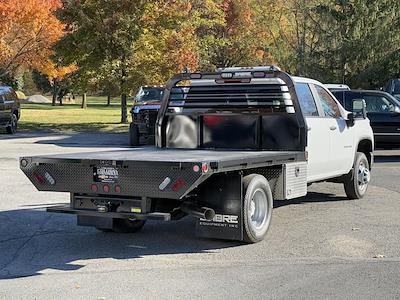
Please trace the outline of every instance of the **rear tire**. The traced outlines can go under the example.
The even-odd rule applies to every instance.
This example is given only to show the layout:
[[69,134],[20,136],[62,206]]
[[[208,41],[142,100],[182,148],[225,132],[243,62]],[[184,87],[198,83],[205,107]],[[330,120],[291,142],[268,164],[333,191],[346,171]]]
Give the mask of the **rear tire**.
[[243,208],[244,206],[244,240],[249,243],[255,243],[263,240],[269,228],[271,222],[273,206],[273,196],[268,181],[264,176],[256,174],[252,174],[243,178],[243,181],[245,194]]
[[17,132],[18,124],[18,120],[16,115],[14,114],[12,114],[11,120],[9,125],[6,128],[7,133],[10,134],[15,134]]
[[138,126],[135,124],[131,123],[129,129],[129,145],[132,146],[138,146],[139,144],[139,136],[140,138],[139,130]]
[[138,231],[141,230],[146,222],[146,220],[130,219],[123,219],[117,218],[113,220],[113,226],[112,231],[119,233],[133,233]]
[[365,154],[361,152],[357,152],[355,158],[352,170],[346,176],[344,183],[344,188],[346,194],[349,199],[359,199],[363,198],[367,190],[370,179],[369,163],[367,158]]

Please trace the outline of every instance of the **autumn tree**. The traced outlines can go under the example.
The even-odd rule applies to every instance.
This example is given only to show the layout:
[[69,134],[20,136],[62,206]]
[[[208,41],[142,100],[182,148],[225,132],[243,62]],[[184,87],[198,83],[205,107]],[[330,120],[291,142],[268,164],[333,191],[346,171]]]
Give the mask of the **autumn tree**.
[[86,74],[95,74],[100,71],[110,73],[118,84],[121,91],[121,122],[127,122],[127,96],[131,90],[128,81],[130,74],[130,58],[134,51],[135,43],[139,37],[141,32],[139,25],[139,20],[142,15],[144,1],[138,0],[134,1],[126,0],[109,0],[111,1],[97,0],[88,1],[80,0],[63,0],[64,7],[59,13],[60,19],[66,24],[69,34],[64,37],[57,46],[58,57],[61,58],[65,65],[75,64],[80,70]]
[[41,68],[41,72],[46,76],[49,82],[52,89],[52,105],[55,106],[57,98],[62,106],[62,100],[64,96],[68,91],[69,87],[65,79],[69,75],[77,70],[77,67],[74,65],[67,66],[65,67],[61,66],[57,66],[52,60],[48,60],[46,64]]
[[64,26],[54,15],[54,11],[62,6],[60,0],[2,0],[0,3],[0,14],[1,18],[0,27],[0,79],[8,75],[14,75],[18,70],[33,69],[41,69],[45,67],[52,52],[51,48],[60,38],[64,33]]
[[208,59],[211,45],[215,43],[216,39],[215,35],[216,29],[224,24],[223,12],[220,6],[213,0],[200,1],[172,0],[159,0],[157,1],[149,1],[145,6],[144,12],[140,20],[140,24],[143,30],[141,35],[136,44],[133,56],[131,56],[133,68],[132,86],[136,87],[142,84],[158,84],[163,83],[174,74],[179,73],[186,67],[193,71],[200,69],[205,70],[209,64]]

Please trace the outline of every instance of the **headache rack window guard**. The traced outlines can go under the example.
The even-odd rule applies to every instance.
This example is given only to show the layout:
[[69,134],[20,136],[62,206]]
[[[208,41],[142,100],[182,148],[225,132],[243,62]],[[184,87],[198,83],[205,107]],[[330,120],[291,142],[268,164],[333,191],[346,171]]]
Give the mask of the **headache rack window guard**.
[[[205,73],[184,73],[176,75],[167,83],[158,115],[156,125],[156,147],[166,147],[167,143],[166,131],[168,118],[174,115],[191,115],[195,116],[201,114],[205,115],[219,114],[227,116],[237,114],[237,110],[242,110],[249,114],[262,116],[273,113],[292,115],[295,119],[299,131],[298,135],[300,148],[295,150],[305,150],[306,142],[306,126],[296,94],[293,79],[286,73],[274,68],[261,71],[252,71],[248,69],[231,71],[231,78],[250,79],[245,83],[232,83],[232,79],[224,82],[227,72]],[[203,142],[200,137],[197,148],[203,148]],[[186,85],[192,80],[196,80],[196,85]],[[204,129],[199,129],[202,135]],[[178,95],[182,100],[176,99]],[[257,129],[258,135],[261,129]],[[201,120],[199,125],[203,126]],[[267,80],[274,79],[272,82]],[[251,83],[254,78],[254,84]]]

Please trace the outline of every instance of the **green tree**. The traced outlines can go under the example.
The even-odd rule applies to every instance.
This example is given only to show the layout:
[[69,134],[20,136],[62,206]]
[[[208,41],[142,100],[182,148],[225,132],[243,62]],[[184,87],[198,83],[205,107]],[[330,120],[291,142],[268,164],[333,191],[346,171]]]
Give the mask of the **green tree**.
[[381,80],[377,80],[375,72],[389,57],[393,57],[400,49],[400,2],[391,0],[377,0],[373,1],[363,0],[324,0],[317,3],[312,9],[312,13],[309,14],[310,22],[309,29],[314,37],[315,47],[313,52],[309,59],[310,68],[306,73],[315,75],[321,80],[348,83],[353,86],[366,87],[382,83],[385,77],[390,77],[389,70],[380,74]]
[[63,23],[65,23],[69,32],[57,45],[57,54],[62,60],[65,65],[76,64],[82,74],[91,74],[94,76],[104,77],[104,73],[100,74],[97,72],[106,72],[107,76],[112,76],[118,84],[121,92],[121,123],[127,123],[127,96],[130,92],[129,80],[131,64],[131,58],[134,52],[136,42],[140,36],[141,30],[139,23],[143,10],[145,1],[137,0],[133,1],[127,0],[63,0],[63,9],[59,11],[59,16]]

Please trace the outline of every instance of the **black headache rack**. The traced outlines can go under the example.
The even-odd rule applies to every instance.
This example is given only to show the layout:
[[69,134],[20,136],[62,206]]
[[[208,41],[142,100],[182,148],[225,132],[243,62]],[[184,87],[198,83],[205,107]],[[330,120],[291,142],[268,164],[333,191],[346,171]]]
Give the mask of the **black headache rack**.
[[[78,215],[78,224],[109,228],[112,218],[172,220],[191,214],[199,217],[198,233],[203,236],[242,240],[243,197],[242,176],[256,172],[265,176],[276,191],[277,199],[288,199],[283,188],[284,164],[291,164],[295,173],[301,175],[301,186],[306,187],[305,164],[306,129],[291,76],[273,67],[248,71],[241,69],[233,71],[224,70],[217,73],[197,73],[179,74],[168,82],[157,120],[156,147],[148,147],[89,153],[80,153],[25,157],[20,158],[20,167],[38,190],[47,191],[69,192],[71,196],[69,205],[48,207],[48,211],[74,214]],[[229,226],[221,230],[221,223],[210,221],[213,217],[234,218]],[[178,91],[180,96],[173,95]]]
[[[297,97],[293,80],[288,74],[273,67],[239,68],[232,68],[222,69],[216,73],[183,73],[175,76],[167,83],[162,102],[157,118],[156,131],[156,145],[161,148],[212,149],[290,151],[304,151],[307,143],[307,134],[305,122]],[[177,92],[184,100],[176,102]]]

